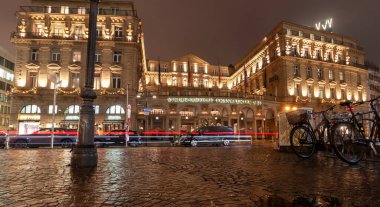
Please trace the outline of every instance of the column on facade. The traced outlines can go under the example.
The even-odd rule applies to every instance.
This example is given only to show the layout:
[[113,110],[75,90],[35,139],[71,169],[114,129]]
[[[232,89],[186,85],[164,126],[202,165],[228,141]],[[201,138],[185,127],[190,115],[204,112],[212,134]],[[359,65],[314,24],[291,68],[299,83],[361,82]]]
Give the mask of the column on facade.
[[253,129],[254,133],[253,138],[256,139],[257,139],[257,134],[258,130],[257,129],[257,125],[256,121],[257,121],[255,116],[253,116]]

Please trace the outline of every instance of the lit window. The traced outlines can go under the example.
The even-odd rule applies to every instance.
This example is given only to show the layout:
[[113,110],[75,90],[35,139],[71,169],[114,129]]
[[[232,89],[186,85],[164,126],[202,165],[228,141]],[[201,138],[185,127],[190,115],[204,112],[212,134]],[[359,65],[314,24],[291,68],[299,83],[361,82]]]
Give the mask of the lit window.
[[101,84],[100,73],[95,73],[94,76],[94,88],[95,90],[99,90],[101,86]]
[[71,87],[74,88],[78,88],[79,86],[80,77],[80,73],[71,73]]
[[[53,105],[49,105],[48,113],[51,114],[53,114],[53,110],[54,106]],[[58,110],[58,106],[56,104],[55,107],[54,113],[57,114]]]
[[295,84],[295,94],[294,92],[295,96],[300,96],[300,84]]
[[308,97],[311,98],[313,93],[312,94],[313,90],[312,92],[312,86],[310,85],[307,86],[308,92]]
[[340,71],[339,74],[339,79],[341,82],[344,81],[344,75],[342,71]]
[[335,98],[335,88],[330,88],[330,98],[333,99]]
[[85,7],[79,7],[78,10],[78,14],[84,15],[85,13],[86,15],[86,11]]
[[334,80],[334,74],[332,70],[329,70],[329,79],[330,81]]
[[99,105],[94,105],[95,114],[99,114],[99,107],[100,109]]
[[64,14],[69,14],[69,6],[61,6],[61,13]]
[[96,63],[100,63],[101,61],[101,53],[100,52],[96,52],[95,55],[95,61]]
[[30,72],[29,75],[29,83],[31,88],[37,87],[37,72]]
[[103,36],[103,27],[101,26],[97,26],[96,31],[96,37],[100,37],[99,38]]
[[344,100],[346,99],[346,96],[345,89],[341,89],[341,99]]
[[74,51],[73,54],[73,62],[75,63],[76,62],[80,62],[81,60],[81,52],[79,51]]
[[319,87],[319,96],[320,98],[324,98],[324,87]]

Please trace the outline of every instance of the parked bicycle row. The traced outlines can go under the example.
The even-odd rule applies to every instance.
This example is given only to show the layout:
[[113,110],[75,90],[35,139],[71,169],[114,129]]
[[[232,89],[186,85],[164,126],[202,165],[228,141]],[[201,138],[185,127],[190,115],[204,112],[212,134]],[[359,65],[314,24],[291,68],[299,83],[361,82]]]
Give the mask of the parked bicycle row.
[[[350,101],[342,102],[338,105],[333,105],[323,111],[316,112],[312,112],[308,110],[299,110],[287,113],[286,116],[289,124],[293,126],[290,132],[290,146],[297,156],[304,158],[309,158],[319,149],[324,149],[333,148],[335,153],[339,159],[349,164],[356,164],[361,160],[369,147],[374,155],[378,155],[376,145],[379,144],[380,124],[380,119],[378,105],[380,101],[380,97],[366,101],[354,102]],[[355,108],[360,106],[363,110],[355,112]],[[338,106],[345,107],[344,113],[341,108],[337,110]]]

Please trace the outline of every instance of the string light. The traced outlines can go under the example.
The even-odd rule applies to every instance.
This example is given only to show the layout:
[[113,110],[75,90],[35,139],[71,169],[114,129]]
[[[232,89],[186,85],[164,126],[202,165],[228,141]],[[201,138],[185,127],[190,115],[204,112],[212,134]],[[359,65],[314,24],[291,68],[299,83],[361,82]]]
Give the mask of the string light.
[[35,86],[34,88],[27,90],[17,89],[19,88],[13,88],[11,92],[11,94],[35,94],[37,93],[37,89]]
[[126,89],[122,88],[118,89],[120,90],[114,91],[110,91],[104,88],[102,88],[100,92],[101,95],[125,95],[126,93]]
[[76,88],[73,90],[63,90],[62,88],[58,88],[57,91],[59,93],[67,95],[74,94],[74,93],[79,94],[80,92],[80,88]]

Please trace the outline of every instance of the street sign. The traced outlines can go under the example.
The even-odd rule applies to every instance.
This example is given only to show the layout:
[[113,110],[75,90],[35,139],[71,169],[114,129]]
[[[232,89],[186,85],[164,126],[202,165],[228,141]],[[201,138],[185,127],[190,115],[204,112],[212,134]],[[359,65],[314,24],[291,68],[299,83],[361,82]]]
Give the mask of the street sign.
[[146,112],[150,113],[152,110],[151,108],[144,108],[143,111]]

